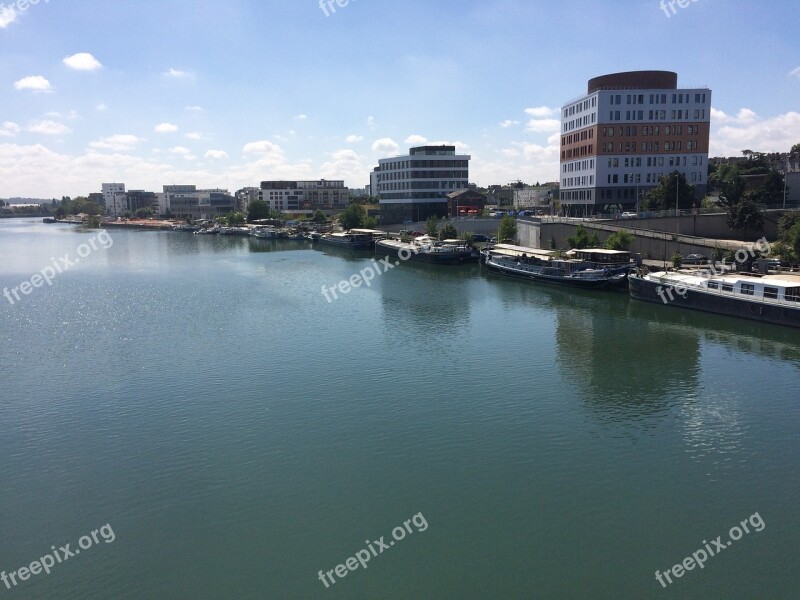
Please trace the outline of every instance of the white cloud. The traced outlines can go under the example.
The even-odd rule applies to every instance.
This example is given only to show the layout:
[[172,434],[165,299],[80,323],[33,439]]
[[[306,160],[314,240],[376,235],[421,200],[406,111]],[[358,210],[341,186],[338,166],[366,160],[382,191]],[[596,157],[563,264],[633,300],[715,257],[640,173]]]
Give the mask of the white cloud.
[[102,64],[90,53],[78,53],[64,58],[63,63],[68,67],[75,70],[88,71],[94,71],[102,68]]
[[227,152],[220,150],[210,150],[205,153],[205,158],[209,159],[220,160],[229,158]]
[[0,5],[0,29],[3,29],[7,27],[16,20],[17,16],[16,10],[11,6]]
[[191,112],[201,112],[205,109],[199,106],[187,106],[186,105],[185,110]]
[[540,133],[555,131],[559,130],[561,125],[560,121],[555,119],[530,119],[527,124],[527,130],[531,132]]
[[416,134],[414,134],[407,137],[403,142],[410,145],[415,145],[426,144],[429,140],[423,136]]
[[368,116],[366,122],[367,126],[371,129],[373,130],[376,128],[377,124],[375,118],[372,116]]
[[333,180],[344,180],[348,182],[359,182],[368,177],[369,167],[363,164],[358,154],[351,149],[340,149],[332,153],[330,160],[324,162],[320,168],[320,176],[326,179]]
[[243,149],[243,153],[250,154],[275,155],[283,155],[282,149],[278,145],[266,140],[262,140],[255,142],[251,142],[245,145]]
[[171,154],[182,155],[190,155],[192,151],[188,148],[180,146],[175,146],[169,150]]
[[294,117],[294,120],[300,121],[304,121],[308,119],[308,116],[304,114],[299,114]]
[[180,70],[173,68],[171,68],[163,74],[166,77],[177,79],[184,79],[192,77],[192,74],[189,72]]
[[535,118],[545,118],[550,116],[554,114],[555,110],[545,106],[537,107],[529,108],[525,109],[525,113]]
[[179,128],[175,125],[170,123],[165,122],[158,125],[154,128],[157,133],[172,133],[177,132]]
[[428,142],[429,145],[434,146],[439,146],[443,145],[448,146],[454,146],[457,151],[462,152],[467,150],[471,147],[469,145],[460,141],[451,142],[449,141],[435,141],[431,142]]
[[500,127],[503,128],[508,128],[512,126],[519,125],[520,123],[519,121],[515,120],[508,120],[508,119],[499,123]]
[[791,77],[800,78],[800,66],[794,69],[789,73],[789,77]]
[[751,123],[758,119],[758,117],[756,113],[750,109],[744,108],[740,109],[736,116],[728,115],[722,111],[711,107],[711,114],[712,124],[723,123],[731,123],[742,124]]
[[41,120],[33,123],[28,129],[29,132],[45,135],[64,135],[71,132],[69,128],[61,123],[50,120]]
[[126,134],[117,134],[92,142],[89,144],[91,148],[99,150],[108,150],[120,152],[123,151],[130,151],[137,145],[144,140],[134,135]]
[[348,143],[355,143],[360,142],[364,140],[364,136],[354,135],[348,135],[345,141]]
[[399,149],[399,145],[395,141],[390,138],[382,138],[375,141],[372,146],[372,151],[392,154],[396,154]]
[[11,137],[17,135],[20,131],[20,126],[13,122],[8,121],[3,123],[0,127],[0,136]]
[[759,152],[787,152],[800,138],[800,113],[792,111],[775,117],[763,119],[749,109],[741,109],[736,117],[712,123],[710,156],[741,156],[742,150],[749,149]]
[[99,112],[102,112],[107,110],[107,106],[105,103],[101,103],[97,105],[96,105],[95,109]]
[[29,76],[15,82],[15,89],[20,90],[30,90],[37,92],[48,93],[52,91],[52,87],[49,81],[45,78],[41,76]]
[[184,135],[188,139],[196,141],[204,139],[202,133],[198,132],[190,132]]

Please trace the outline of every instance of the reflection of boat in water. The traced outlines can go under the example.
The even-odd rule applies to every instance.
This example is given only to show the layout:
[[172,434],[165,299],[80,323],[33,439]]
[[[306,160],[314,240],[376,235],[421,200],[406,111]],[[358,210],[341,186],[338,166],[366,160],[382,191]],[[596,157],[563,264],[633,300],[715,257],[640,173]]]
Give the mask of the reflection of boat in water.
[[555,252],[524,247],[501,244],[486,249],[482,254],[484,262],[489,270],[503,275],[526,280],[579,288],[594,289],[617,285],[625,281],[628,269],[595,268],[594,263],[576,258],[557,258]]
[[742,318],[763,322],[800,328],[800,277],[788,275],[761,275],[746,273],[732,273],[705,277],[689,271],[660,272],[631,274],[629,278],[629,291],[634,299]]
[[478,254],[462,240],[449,240],[439,241],[427,236],[422,236],[407,242],[396,239],[383,239],[376,242],[376,253],[387,253],[404,261],[408,260],[433,264],[454,265],[478,261]]

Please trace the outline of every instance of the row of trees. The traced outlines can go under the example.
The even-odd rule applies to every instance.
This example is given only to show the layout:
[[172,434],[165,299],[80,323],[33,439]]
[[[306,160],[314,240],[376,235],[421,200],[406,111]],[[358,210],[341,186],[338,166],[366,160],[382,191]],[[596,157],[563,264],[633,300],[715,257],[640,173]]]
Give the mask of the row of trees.
[[[601,246],[597,232],[595,231],[590,234],[583,225],[580,225],[577,230],[574,236],[568,238],[568,244],[571,249],[597,248]],[[635,239],[635,236],[622,229],[608,236],[602,247],[606,249],[613,250],[627,251]]]

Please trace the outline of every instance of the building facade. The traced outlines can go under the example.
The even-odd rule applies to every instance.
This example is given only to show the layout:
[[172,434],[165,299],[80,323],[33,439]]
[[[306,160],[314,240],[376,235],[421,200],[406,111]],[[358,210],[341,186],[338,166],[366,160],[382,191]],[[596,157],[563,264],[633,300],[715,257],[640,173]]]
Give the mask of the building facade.
[[337,210],[346,208],[349,204],[350,192],[342,180],[334,180],[330,181],[322,179],[314,181],[265,181],[261,183],[259,198],[268,204],[271,210],[282,212],[288,212],[314,210]]
[[125,184],[121,183],[102,183],[102,193],[104,200],[104,204],[106,208],[106,213],[108,216],[117,217],[123,216],[127,210],[127,201],[125,197]]
[[381,224],[385,225],[413,221],[426,221],[430,216],[445,217],[448,213],[448,193],[469,187],[469,155],[458,155],[454,146],[442,146],[424,146],[411,148],[408,155],[382,159],[374,176],[377,193],[380,197]]
[[237,206],[237,199],[226,190],[220,189],[214,189],[198,190],[195,185],[172,185],[163,187],[163,193],[159,195],[160,199],[173,218],[178,219],[209,220],[235,211]]
[[606,211],[612,207],[635,210],[647,190],[657,186],[662,177],[677,171],[684,175],[688,183],[695,186],[698,200],[705,195],[707,188],[708,156],[710,132],[711,90],[707,88],[679,89],[677,73],[664,71],[637,71],[600,76],[589,81],[587,94],[563,106],[561,112],[560,200],[564,210],[571,214],[592,214]]

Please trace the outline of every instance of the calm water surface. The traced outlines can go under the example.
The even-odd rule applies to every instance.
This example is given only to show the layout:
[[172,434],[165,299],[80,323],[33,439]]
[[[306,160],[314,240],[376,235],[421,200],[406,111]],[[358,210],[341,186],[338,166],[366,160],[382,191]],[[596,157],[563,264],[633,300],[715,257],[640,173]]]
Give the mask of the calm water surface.
[[[0,297],[0,570],[15,571],[107,524],[116,536],[9,590],[0,583],[0,598],[331,599],[796,599],[800,585],[796,561],[800,532],[800,332],[630,301],[627,295],[551,289],[488,276],[477,266],[450,268],[404,265],[330,304],[320,292],[370,265],[370,256],[314,249],[310,245],[165,232],[110,231],[114,246],[92,252],[76,266],[13,305]],[[97,232],[18,220],[0,222],[0,287],[13,288],[67,253],[73,256]],[[765,524],[663,589],[653,574],[668,569],[756,512]],[[327,588],[317,577],[353,556],[420,512],[426,522],[368,563]]]

